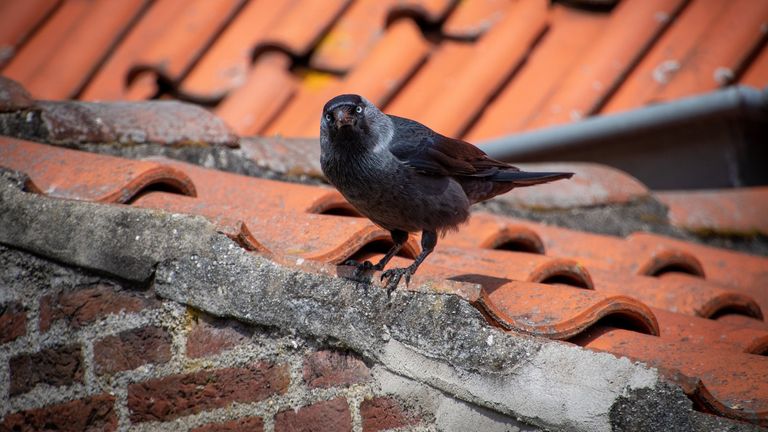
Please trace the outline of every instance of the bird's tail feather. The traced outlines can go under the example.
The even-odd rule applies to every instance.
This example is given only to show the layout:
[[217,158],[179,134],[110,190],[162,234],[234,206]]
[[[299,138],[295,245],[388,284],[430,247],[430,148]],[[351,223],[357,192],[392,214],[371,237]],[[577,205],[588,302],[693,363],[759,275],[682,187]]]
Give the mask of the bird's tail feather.
[[574,173],[566,172],[536,172],[514,171],[497,172],[492,178],[493,181],[514,183],[518,187],[530,186],[543,183],[564,179],[571,178]]

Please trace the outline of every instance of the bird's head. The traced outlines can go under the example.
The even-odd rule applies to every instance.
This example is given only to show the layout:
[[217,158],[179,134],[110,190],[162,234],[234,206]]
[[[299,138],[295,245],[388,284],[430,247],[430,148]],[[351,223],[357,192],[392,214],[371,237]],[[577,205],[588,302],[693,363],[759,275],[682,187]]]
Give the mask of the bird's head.
[[390,119],[373,104],[363,97],[355,94],[344,94],[335,97],[327,102],[323,109],[321,123],[321,138],[338,145],[345,144],[372,148],[381,142],[387,142],[391,137],[392,124]]

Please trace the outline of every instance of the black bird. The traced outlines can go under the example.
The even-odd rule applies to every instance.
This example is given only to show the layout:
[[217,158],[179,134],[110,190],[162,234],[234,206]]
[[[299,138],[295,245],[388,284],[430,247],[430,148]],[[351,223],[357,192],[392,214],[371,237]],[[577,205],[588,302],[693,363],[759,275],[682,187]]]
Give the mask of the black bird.
[[571,177],[574,173],[560,172],[525,172],[507,163],[492,159],[475,146],[464,141],[446,137],[413,120],[385,114],[363,97],[353,94],[345,94],[334,97],[324,105],[321,122],[321,167],[326,177],[358,211],[379,226],[390,231],[394,245],[378,263],[349,261],[345,264],[357,266],[356,276],[370,270],[382,270],[408,239],[408,233],[422,231],[421,252],[409,267],[388,269],[381,275],[382,280],[387,279],[387,288],[391,293],[404,275],[407,284],[420,265],[436,246],[438,235],[455,229],[469,218],[471,204],[486,200],[515,188],[534,185]]

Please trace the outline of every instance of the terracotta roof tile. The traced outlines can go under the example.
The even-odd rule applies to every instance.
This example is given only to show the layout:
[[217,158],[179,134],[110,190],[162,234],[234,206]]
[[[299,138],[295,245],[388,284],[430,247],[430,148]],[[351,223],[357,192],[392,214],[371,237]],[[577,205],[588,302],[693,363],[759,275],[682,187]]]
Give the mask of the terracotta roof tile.
[[335,24],[328,34],[320,41],[310,60],[310,66],[316,69],[338,73],[345,73],[352,69],[364,59],[367,53],[386,32],[385,28],[388,18],[394,14],[404,14],[423,16],[430,21],[437,21],[446,14],[454,2],[453,0],[412,0],[408,1],[390,0],[379,1],[371,0],[360,0],[352,3]]
[[[56,3],[41,0],[16,14],[23,18],[1,28],[27,41],[15,51],[3,73],[20,81],[38,98],[54,99],[79,95],[86,100],[168,98],[183,98],[204,103],[225,116],[240,133],[276,133],[292,136],[317,136],[316,116],[308,114],[328,98],[340,92],[360,92],[396,114],[416,117],[442,132],[478,140],[670,98],[701,92],[738,80],[761,87],[768,80],[758,52],[765,38],[758,25],[764,20],[764,4],[741,0],[711,8],[705,0],[624,0],[612,8],[589,9],[556,2],[484,0],[460,3],[453,0],[419,0],[374,2],[337,0],[298,6],[291,0],[277,2],[230,0],[223,2],[130,1],[121,3],[124,12],[86,7],[84,0]],[[74,21],[86,19],[98,23],[72,28]],[[265,53],[277,50],[285,55],[260,59]],[[63,79],[47,80],[54,68]],[[706,31],[710,23],[728,31]],[[55,54],[46,50],[57,40]]]
[[105,2],[94,3],[84,0],[65,1],[51,18],[34,34],[17,55],[13,57],[3,70],[4,75],[20,82],[34,97],[49,99],[71,98],[77,95],[97,66],[105,57],[112,46],[146,5],[146,0],[128,0],[113,4]]
[[768,45],[763,47],[763,48],[752,63],[746,70],[739,80],[740,84],[761,88],[768,86]]
[[[416,24],[408,19],[401,19],[392,24],[384,35],[355,70],[342,80],[313,73],[307,74],[303,80],[298,94],[291,101],[289,106],[282,112],[280,117],[264,131],[268,134],[278,133],[293,136],[317,136],[319,132],[318,114],[327,100],[336,94],[352,91],[357,91],[376,104],[382,105],[395,93],[402,83],[420,64],[428,51],[428,46]],[[398,62],[392,62],[391,58],[393,52],[397,52]]]
[[[749,299],[755,300],[761,309],[768,310],[766,294],[760,289],[768,275],[768,259],[691,243],[649,233],[635,233],[624,239],[611,236],[586,233],[520,220],[478,213],[458,233],[449,233],[443,243],[466,247],[483,247],[511,230],[516,231],[527,228],[533,231],[541,242],[547,255],[570,258],[590,269],[622,272],[625,276],[660,276],[665,274],[682,272],[706,281],[708,297],[699,297],[693,289],[701,289],[694,281],[673,279],[668,283],[677,285],[689,283],[682,294],[688,291],[699,298],[698,313],[708,316],[731,306],[737,309],[752,310],[754,314],[758,313]],[[618,278],[611,285],[615,291],[623,279]],[[691,311],[690,305],[682,307],[686,300],[682,298],[678,307]],[[653,301],[654,294],[648,293],[647,301]],[[644,285],[642,278],[632,283]],[[654,303],[658,307],[665,307],[664,302]],[[605,285],[596,283],[598,291]],[[739,295],[727,294],[732,291]]]
[[720,316],[716,318],[717,321],[727,325],[730,325],[743,328],[762,330],[768,330],[768,323],[762,320],[757,319],[740,314],[729,313]]
[[[139,21],[130,30],[120,44],[116,46],[104,64],[96,73],[84,90],[81,97],[86,100],[119,100],[126,99],[132,87],[136,87],[136,78],[132,71],[139,57],[157,40],[162,38],[169,27],[168,23],[173,21],[182,11],[184,4],[171,0],[158,0],[150,6]],[[134,89],[134,97],[142,91],[147,94],[156,89],[156,82],[147,82],[148,90]]]
[[396,115],[408,118],[415,118],[419,116],[431,105],[431,101],[440,94],[454,87],[457,78],[456,74],[445,72],[448,71],[461,70],[471,58],[474,50],[474,45],[466,43],[449,41],[441,44],[431,53],[426,62],[419,71],[393,99],[386,107],[385,111],[390,114]]
[[346,202],[334,188],[303,185],[245,176],[204,168],[187,163],[164,158],[152,158],[151,161],[184,172],[196,186],[196,197],[208,206],[230,205],[254,217],[260,211],[267,210],[279,212],[284,211],[290,211],[312,213],[322,213],[327,209]]
[[453,13],[447,19],[442,29],[443,34],[450,37],[460,39],[475,39],[487,31],[499,22],[505,15],[508,10],[510,0],[480,0],[474,1],[461,2]]
[[[560,339],[570,337],[583,331],[607,316],[620,315],[624,320],[634,321],[633,330],[657,335],[659,331],[655,316],[649,308],[640,302],[630,297],[608,296],[590,290],[579,290],[566,287],[512,281],[492,290],[483,290],[481,306],[497,323],[504,328]],[[554,297],[558,300],[558,308],[552,308],[548,306]]]
[[[667,250],[676,250],[693,257],[700,263],[706,279],[717,283],[752,297],[759,303],[762,309],[768,311],[768,291],[764,289],[768,282],[768,258],[755,256],[669,238],[649,233],[634,233],[627,238],[630,248],[635,250],[637,255],[641,257]],[[640,266],[641,272],[644,266]]]
[[494,99],[488,104],[483,114],[468,132],[467,139],[476,140],[505,135],[522,130],[543,110],[550,97],[558,92],[567,76],[578,61],[583,58],[599,37],[610,17],[605,14],[591,13],[554,3],[550,11],[550,26],[535,49],[530,54],[525,64],[509,83],[501,89]]
[[433,252],[434,256],[430,256],[430,264],[441,266],[454,272],[458,272],[462,269],[471,269],[473,274],[490,276],[512,280],[541,283],[560,283],[583,289],[594,289],[594,284],[587,269],[572,260],[547,256],[539,254],[512,251],[487,249],[485,250],[444,247]]
[[330,0],[323,2],[314,2],[304,3],[299,7],[293,7],[286,10],[286,14],[282,15],[279,21],[272,27],[265,37],[265,41],[297,56],[306,55],[320,39],[324,33],[349,4],[349,0]]
[[[178,92],[198,100],[217,100],[223,98],[231,91],[245,85],[252,80],[253,70],[259,65],[252,65],[253,53],[260,45],[268,32],[289,9],[297,6],[295,1],[280,1],[258,0],[247,3],[205,53],[189,74],[178,86]],[[269,78],[279,78],[274,76],[258,77],[277,87],[280,85],[280,81],[274,81]],[[292,61],[280,64],[283,74],[287,74]],[[249,97],[253,98],[257,93],[252,93]]]
[[654,0],[650,1],[621,2],[613,12],[599,38],[580,61],[572,67],[571,72],[553,95],[548,100],[537,117],[526,125],[531,129],[576,120],[594,114],[642,56],[655,39],[666,27],[677,12],[686,2],[679,0]]
[[699,0],[692,2],[671,25],[669,30],[665,33],[638,65],[604,108],[602,112],[614,112],[715,89],[732,82],[738,72],[744,69],[744,64],[755,47],[765,38],[764,25],[768,12],[768,3],[745,0],[713,3]]
[[544,209],[586,207],[598,205],[625,203],[648,196],[649,192],[645,186],[639,181],[625,172],[605,165],[586,163],[572,162],[568,163],[554,163],[516,164],[520,169],[532,171],[556,171],[575,172],[574,177],[567,182],[545,184],[532,188],[517,188],[514,194],[506,194],[495,199],[509,203],[516,207]]
[[655,197],[669,207],[669,217],[672,224],[692,231],[717,232],[733,234],[738,233],[760,233],[768,236],[768,187],[754,187],[750,188],[728,189],[704,191],[683,191],[655,192]]
[[190,179],[184,172],[153,162],[137,161],[32,143],[9,138],[0,138],[0,166],[25,173],[29,176],[30,182],[27,187],[33,191],[57,198],[116,203],[128,202],[150,186],[161,184],[182,194],[195,196],[195,187]]
[[660,327],[665,330],[660,336],[662,340],[681,343],[687,343],[706,346],[710,348],[725,351],[739,352],[762,355],[768,352],[768,330],[745,328],[739,325],[730,325],[726,323],[708,319],[687,316],[662,310],[653,309],[654,314],[658,320]]
[[[236,240],[247,249],[260,252],[340,264],[354,257],[368,245],[379,242],[386,244],[391,244],[389,232],[373,225],[370,221],[360,218],[345,218],[292,211],[282,211],[272,207],[255,205],[251,207],[239,204],[214,204],[204,199],[192,199],[181,195],[153,193],[136,201],[135,205],[147,208],[157,208],[173,212],[205,216],[216,224],[218,230]],[[418,245],[413,241],[409,241],[401,253],[412,258],[417,255]],[[241,196],[237,201],[245,201]]]
[[533,44],[546,28],[548,18],[546,1],[514,2],[504,19],[482,36],[473,49],[472,56],[454,73],[456,77],[451,86],[451,91],[440,92],[434,96],[429,105],[419,117],[422,122],[441,133],[452,136],[460,135],[482,108],[493,96],[525,58]]
[[0,16],[14,17],[10,20],[0,27],[0,68],[4,65],[8,59],[12,58],[17,48],[27,39],[37,26],[41,24],[61,3],[61,0],[32,0],[20,2],[3,2],[0,6]]
[[602,267],[593,263],[585,264],[593,278],[596,290],[617,295],[631,296],[652,307],[676,313],[705,318],[717,317],[722,313],[734,313],[759,319],[763,318],[762,310],[754,298],[719,284],[684,274],[669,273],[660,277],[641,276],[621,273],[608,266]]
[[133,87],[129,93],[134,95],[131,99],[140,98],[144,99],[153,97],[158,91],[157,82],[162,81],[177,84],[189,71],[192,65],[199,60],[207,48],[234,16],[245,0],[229,0],[213,2],[202,0],[185,1],[183,8],[166,24],[161,36],[154,39],[139,53],[130,71],[131,78],[141,85],[141,89]]
[[285,106],[296,91],[298,84],[294,76],[287,71],[292,59],[280,52],[270,52],[260,55],[256,62],[244,77],[244,82],[221,102],[214,111],[220,117],[240,135],[256,135],[264,129],[268,124]]
[[695,344],[688,342],[673,342],[656,337],[621,329],[604,328],[600,329],[595,328],[579,337],[576,342],[592,349],[602,350],[647,363],[664,371],[666,376],[682,386],[684,390],[699,405],[718,414],[759,423],[765,425],[768,414],[768,357],[723,350],[703,344]]
[[709,90],[713,90],[734,83],[736,79],[749,64],[753,55],[768,39],[766,32],[766,24],[768,20],[768,2],[755,2],[743,0],[728,2],[728,8],[724,10],[713,25],[709,27],[697,44],[697,49],[682,59],[680,70],[674,73],[674,77],[653,100],[655,102],[672,100]]

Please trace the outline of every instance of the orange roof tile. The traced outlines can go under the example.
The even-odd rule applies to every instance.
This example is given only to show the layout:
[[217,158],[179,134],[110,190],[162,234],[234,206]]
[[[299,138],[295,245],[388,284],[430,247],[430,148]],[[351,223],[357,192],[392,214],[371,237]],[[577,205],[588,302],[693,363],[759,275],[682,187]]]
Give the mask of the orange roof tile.
[[75,97],[104,58],[133,20],[147,4],[147,0],[127,0],[113,4],[105,2],[94,3],[84,0],[71,0],[63,3],[60,9],[34,33],[21,51],[11,59],[2,72],[6,76],[20,82],[35,98],[58,99]]
[[[178,86],[178,91],[185,96],[199,100],[217,100],[225,97],[227,93],[244,85],[251,80],[252,63],[254,52],[270,29],[291,7],[296,7],[296,3],[292,1],[257,0],[247,3],[205,53],[189,74]],[[279,87],[281,82],[270,79],[275,77],[258,77],[267,80],[266,83]],[[291,61],[280,64],[284,75],[288,73]],[[246,90],[250,98],[254,98],[253,93]]]
[[671,224],[694,231],[734,233],[760,233],[768,236],[768,187],[746,188],[705,191],[692,191],[658,192],[654,194],[656,198],[669,207],[669,216]]
[[[295,136],[316,136],[319,132],[319,114],[326,101],[335,94],[353,91],[358,91],[374,103],[381,105],[385,103],[422,61],[428,50],[428,46],[416,25],[411,20],[401,19],[392,24],[384,35],[357,68],[343,80],[318,78],[312,74],[307,75],[303,81],[300,91],[280,117],[265,131],[268,135],[277,133]],[[392,62],[391,58],[394,52],[398,53],[398,62]]]
[[264,129],[269,123],[285,106],[296,91],[298,84],[294,76],[286,71],[292,60],[280,51],[263,53],[246,75],[243,83],[217,106],[215,113],[220,117],[240,135],[256,135]]
[[757,56],[752,64],[748,66],[746,70],[738,82],[741,84],[761,88],[768,86],[768,46],[766,44]]
[[654,102],[676,98],[715,89],[732,82],[736,74],[744,68],[749,55],[765,36],[764,24],[768,14],[768,3],[763,1],[739,0],[727,2],[713,2],[697,0],[691,3],[670,26],[669,30],[662,36],[614,95],[602,111],[607,113],[625,110]]
[[296,56],[305,56],[320,39],[324,33],[349,4],[349,0],[329,0],[321,2],[306,2],[287,9],[285,13],[275,25],[271,27],[264,39],[266,43],[276,46]]
[[[567,338],[582,332],[600,320],[610,315],[619,315],[623,318],[634,322],[633,330],[657,335],[659,331],[656,319],[651,310],[640,302],[630,297],[606,296],[593,291],[576,289],[560,286],[553,286],[512,281],[491,290],[483,290],[481,306],[496,322],[504,328],[560,339]],[[560,305],[556,308],[547,307],[554,297]]]
[[[89,100],[119,99],[182,98],[198,101],[223,114],[241,133],[277,133],[290,136],[317,136],[316,115],[308,113],[337,92],[363,93],[392,113],[415,117],[442,132],[477,140],[631,107],[715,88],[736,81],[762,87],[768,80],[759,50],[766,38],[759,25],[765,20],[765,3],[742,0],[710,6],[707,0],[626,0],[609,9],[580,8],[566,2],[482,0],[462,3],[454,0],[358,1],[337,0],[298,5],[293,0],[181,4],[171,0],[121,2],[124,12],[86,7],[83,0],[60,3],[39,1],[11,14],[22,18],[1,26],[11,40],[26,40],[13,51],[5,50],[9,63],[2,73],[23,82],[35,97],[51,99],[76,96]],[[259,60],[263,52],[282,51],[286,60]],[[73,22],[83,19],[96,23],[72,29]],[[62,78],[47,80],[54,68]]]
[[470,141],[505,135],[522,130],[543,110],[549,98],[557,92],[574,66],[594,44],[605,27],[609,16],[604,14],[591,13],[556,4],[551,7],[550,27],[517,74],[496,96],[487,106],[483,114],[471,128],[467,136]]
[[[158,39],[162,38],[168,27],[168,23],[181,14],[184,4],[171,0],[158,0],[151,5],[135,26],[130,29],[121,43],[117,45],[104,64],[89,82],[80,97],[85,100],[118,100],[127,99],[130,87],[136,87],[136,79],[133,75],[132,71],[139,56]],[[151,92],[156,90],[156,82],[147,82],[143,97],[147,98],[152,96]],[[133,90],[134,94],[140,94],[141,91]]]
[[152,40],[138,55],[130,71],[132,79],[143,85],[141,91],[132,88],[134,94],[143,99],[150,98],[156,94],[158,82],[163,81],[176,84],[188,73],[191,67],[204,54],[206,49],[214,40],[243,4],[244,0],[230,0],[211,2],[204,0],[192,0],[185,3],[183,7],[164,28],[161,36]]
[[594,114],[605,101],[608,96],[618,87],[634,65],[642,56],[658,35],[666,28],[672,18],[686,2],[680,0],[655,0],[639,2],[621,2],[613,12],[605,28],[597,41],[572,69],[558,89],[548,100],[537,116],[526,127],[535,128],[576,120]]
[[317,69],[337,73],[345,73],[357,66],[366,56],[368,52],[386,32],[385,26],[390,17],[405,13],[423,16],[430,21],[436,21],[446,14],[452,5],[453,0],[359,0],[352,3],[327,34],[319,43],[310,60],[310,66]]
[[0,67],[2,67],[9,59],[13,57],[17,48],[21,44],[29,37],[36,27],[42,23],[61,3],[61,0],[32,0],[20,2],[3,2],[0,6],[0,16],[14,17],[10,20],[0,27]]
[[681,385],[697,404],[718,414],[759,423],[765,425],[768,418],[768,376],[768,357],[722,350],[703,344],[695,344],[687,342],[673,342],[656,337],[621,329],[604,328],[591,330],[579,337],[576,342],[592,349],[607,351],[655,366],[664,371],[669,378]]
[[429,105],[419,117],[421,121],[440,133],[452,136],[460,135],[478,113],[527,55],[533,43],[546,28],[548,18],[546,1],[530,1],[513,3],[502,21],[483,35],[476,45],[470,58],[455,72],[456,78],[451,87],[451,91],[440,92],[434,96]]
[[137,161],[32,143],[10,138],[0,138],[0,167],[27,173],[30,179],[29,189],[52,197],[115,203],[125,203],[133,199],[144,189],[152,185],[162,184],[183,194],[192,196],[196,194],[194,185],[186,174],[173,168],[152,162]]
[[555,183],[539,185],[535,188],[522,188],[516,189],[514,194],[505,194],[497,199],[521,208],[548,209],[582,207],[620,203],[627,203],[648,196],[648,189],[638,180],[624,172],[605,165],[585,163],[545,163],[527,164],[523,163],[515,165],[523,170],[548,172],[553,171],[575,172],[574,177],[567,182]]
[[453,13],[447,19],[442,29],[443,34],[450,37],[460,39],[475,39],[487,31],[499,22],[504,17],[508,10],[510,0],[478,0],[461,2]]

